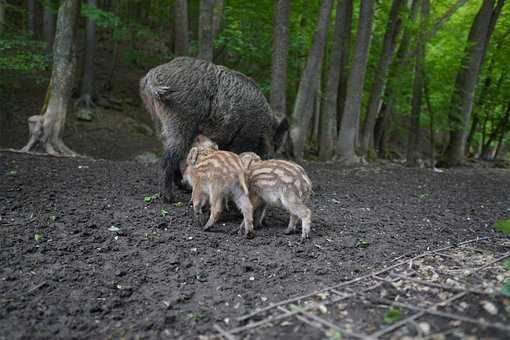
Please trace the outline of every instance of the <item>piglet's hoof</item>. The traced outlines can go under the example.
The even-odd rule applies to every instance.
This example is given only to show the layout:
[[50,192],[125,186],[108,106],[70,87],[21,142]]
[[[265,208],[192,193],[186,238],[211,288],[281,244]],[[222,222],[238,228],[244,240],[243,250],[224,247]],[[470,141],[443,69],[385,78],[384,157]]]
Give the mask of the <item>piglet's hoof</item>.
[[173,194],[169,193],[160,193],[160,196],[163,202],[166,203],[174,203],[175,201],[175,196]]
[[255,233],[254,231],[250,231],[246,233],[246,238],[249,239],[253,239],[255,237]]
[[[198,227],[202,228],[206,222],[207,217],[202,213],[199,213],[194,215],[194,224],[197,228]],[[209,229],[204,227],[203,229],[205,230]]]
[[289,235],[293,233],[295,231],[291,229],[286,229],[284,232],[284,234]]

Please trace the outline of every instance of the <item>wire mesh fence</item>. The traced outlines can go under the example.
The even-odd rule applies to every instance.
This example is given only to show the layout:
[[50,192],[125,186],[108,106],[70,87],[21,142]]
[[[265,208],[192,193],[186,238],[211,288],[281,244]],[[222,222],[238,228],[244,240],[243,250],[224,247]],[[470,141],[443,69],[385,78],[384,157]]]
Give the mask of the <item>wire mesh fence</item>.
[[504,267],[503,261],[510,257],[510,239],[501,237],[482,237],[418,254],[409,254],[396,259],[387,267],[366,275],[300,296],[270,304],[238,318],[236,327],[228,329],[217,324],[213,325],[217,333],[206,338],[213,339],[262,339],[279,338],[292,339],[301,337],[336,340],[349,338],[368,339],[441,339],[450,336],[461,338],[472,336],[476,338],[510,339],[510,301],[501,288],[510,277],[510,271]]

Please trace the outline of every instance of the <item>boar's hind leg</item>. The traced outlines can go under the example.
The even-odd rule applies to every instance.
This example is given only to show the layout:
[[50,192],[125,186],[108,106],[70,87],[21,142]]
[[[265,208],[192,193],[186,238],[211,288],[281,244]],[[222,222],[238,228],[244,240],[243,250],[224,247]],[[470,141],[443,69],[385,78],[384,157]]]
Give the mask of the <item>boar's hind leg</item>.
[[182,176],[180,166],[182,160],[186,158],[186,153],[190,146],[195,135],[196,129],[192,126],[188,126],[184,124],[179,124],[180,122],[174,119],[170,119],[163,124],[165,132],[163,133],[166,138],[162,162],[161,194],[166,201],[172,202],[174,200],[173,185],[177,184],[180,189],[182,186]]

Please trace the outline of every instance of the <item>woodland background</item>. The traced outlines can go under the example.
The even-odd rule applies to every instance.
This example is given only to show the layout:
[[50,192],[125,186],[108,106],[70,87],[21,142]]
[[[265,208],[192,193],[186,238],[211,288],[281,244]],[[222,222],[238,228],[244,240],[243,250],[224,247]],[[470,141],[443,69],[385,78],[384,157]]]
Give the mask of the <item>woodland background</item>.
[[[120,0],[10,1],[0,0],[0,92],[1,102],[0,141],[3,147],[18,146],[21,139],[26,142],[26,119],[31,115],[31,136],[51,153],[87,152],[91,147],[81,147],[74,142],[68,148],[61,140],[81,133],[82,144],[95,143],[90,121],[103,121],[101,128],[118,137],[128,128],[107,118],[110,109],[132,120],[146,122],[135,125],[135,130],[144,130],[151,134],[146,114],[137,95],[138,79],[149,69],[180,55],[196,56],[233,68],[255,79],[278,114],[287,116],[291,123],[289,153],[295,158],[317,158],[323,161],[335,159],[349,165],[381,158],[398,159],[412,166],[428,163],[450,166],[462,165],[466,159],[503,160],[507,158],[510,145],[510,80],[507,74],[510,57],[510,9],[504,0],[325,0],[321,1],[289,0],[194,0]],[[69,111],[75,113],[71,122],[68,116],[66,134],[62,131]],[[50,78],[60,76],[60,82],[49,82]],[[61,77],[66,74],[73,74],[68,80]],[[28,143],[24,150],[34,147]]]

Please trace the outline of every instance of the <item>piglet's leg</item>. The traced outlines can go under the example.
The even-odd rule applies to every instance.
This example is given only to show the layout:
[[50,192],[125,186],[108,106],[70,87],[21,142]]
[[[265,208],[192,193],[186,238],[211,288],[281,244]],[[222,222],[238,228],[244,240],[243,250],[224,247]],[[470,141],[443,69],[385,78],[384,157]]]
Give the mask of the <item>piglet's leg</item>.
[[[235,198],[235,202],[237,206],[241,211],[243,215],[243,222],[241,226],[244,224],[244,235],[248,238],[253,238],[255,235],[253,224],[253,207],[247,195],[243,193],[239,193]],[[241,234],[243,232],[241,229],[240,232]]]
[[192,198],[194,213],[195,224],[200,227],[204,224],[204,220],[203,207],[204,206],[206,201],[206,197],[205,195],[199,188],[195,187],[193,190],[192,194]]
[[294,232],[295,231],[297,222],[299,218],[295,215],[291,213],[290,216],[289,223],[287,229],[285,230],[285,234],[290,234]]
[[220,215],[222,210],[222,205],[223,199],[219,193],[212,192],[210,198],[210,206],[211,206],[209,219],[203,228],[204,231],[208,230],[211,227],[216,223],[219,218]]
[[[300,218],[302,222],[302,239],[305,239],[309,237],[309,233],[311,224],[311,212],[309,208],[305,204],[298,200],[291,200],[288,205],[289,212],[291,213],[291,219],[293,214]],[[290,228],[290,221],[289,226]]]

